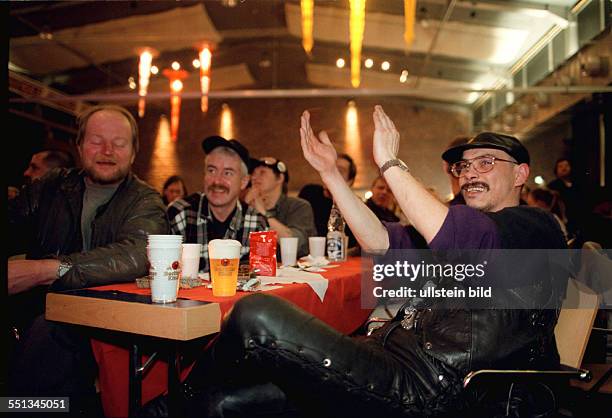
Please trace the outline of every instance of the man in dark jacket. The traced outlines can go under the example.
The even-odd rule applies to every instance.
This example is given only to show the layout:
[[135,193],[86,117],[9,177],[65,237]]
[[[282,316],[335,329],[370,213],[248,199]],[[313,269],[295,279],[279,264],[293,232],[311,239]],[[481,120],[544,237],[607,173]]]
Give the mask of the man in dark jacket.
[[80,368],[87,369],[88,363],[92,360],[87,341],[65,326],[45,321],[42,314],[31,323],[25,319],[44,313],[44,296],[48,289],[59,290],[80,288],[116,282],[128,282],[147,273],[146,235],[169,233],[164,206],[158,193],[131,173],[131,167],[138,150],[137,124],[129,111],[117,106],[100,106],[91,108],[80,116],[76,144],[83,169],[56,169],[24,188],[18,197],[9,203],[9,227],[14,236],[26,237],[25,248],[14,248],[13,253],[25,250],[26,258],[8,261],[8,289],[11,296],[11,314],[22,328],[20,342],[16,349],[13,370],[9,384],[14,394],[67,396],[82,389],[81,381],[77,382]]
[[[260,294],[249,296],[238,301],[224,322],[219,338],[192,372],[185,384],[194,416],[202,412],[204,402],[209,416],[243,416],[270,415],[290,404],[305,416],[404,417],[443,415],[462,416],[470,402],[463,396],[462,379],[471,369],[514,367],[520,368],[555,367],[559,361],[553,331],[556,321],[556,310],[561,286],[548,268],[543,274],[523,275],[525,260],[512,271],[500,270],[509,275],[492,302],[503,302],[485,309],[443,298],[432,299],[426,307],[406,305],[394,319],[368,337],[352,338],[343,335],[282,299]],[[374,159],[408,219],[436,254],[449,250],[451,255],[466,256],[470,248],[488,254],[504,249],[540,249],[563,248],[564,242],[558,225],[550,215],[538,209],[518,206],[521,187],[529,176],[529,153],[517,139],[506,135],[484,132],[461,145],[448,149],[443,155],[457,178],[467,204],[448,207],[433,196],[412,176],[406,164],[397,158],[400,134],[379,105],[374,110]],[[401,250],[400,256],[411,256],[414,243],[406,228],[397,223],[382,223],[368,207],[352,193],[335,165],[337,154],[325,131],[317,137],[310,126],[310,114],[302,114],[301,143],[306,160],[318,171],[364,250],[377,253]],[[458,286],[463,278],[451,274],[449,281]],[[491,264],[498,266],[503,260],[493,257]],[[485,278],[494,283],[496,276],[490,275]],[[438,285],[447,285],[438,275]]]

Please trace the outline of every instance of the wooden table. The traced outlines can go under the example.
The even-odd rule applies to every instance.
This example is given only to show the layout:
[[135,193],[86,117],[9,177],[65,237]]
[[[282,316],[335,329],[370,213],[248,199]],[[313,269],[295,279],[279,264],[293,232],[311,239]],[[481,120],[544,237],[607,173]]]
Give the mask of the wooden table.
[[177,299],[176,303],[162,304],[152,303],[149,296],[122,291],[108,290],[81,289],[59,293],[51,293],[47,295],[46,319],[50,320],[117,331],[181,341],[187,341],[218,332],[220,327],[221,309],[218,303],[184,299]]
[[[202,287],[194,289],[181,289],[176,304],[151,304],[149,289],[138,289],[134,283],[126,283],[52,294],[48,294],[46,319],[124,333],[132,338],[128,348],[96,340],[92,340],[92,346],[99,368],[99,384],[104,411],[107,416],[120,416],[133,415],[142,402],[146,402],[168,389],[171,399],[179,391],[180,379],[188,373],[185,369],[182,374],[177,354],[181,343],[214,334],[219,331],[222,318],[238,299],[250,293],[238,292],[234,297],[222,298],[214,297],[209,289]],[[321,274],[330,281],[323,303],[307,284],[285,285],[268,293],[287,299],[342,332],[349,333],[357,329],[368,317],[370,310],[361,309],[361,261],[357,257]],[[148,358],[142,358],[137,338],[143,336],[155,338],[164,344],[168,363],[162,362],[153,363],[157,353]]]
[[128,386],[129,401],[128,416],[134,416],[142,403],[142,383],[144,375],[157,358],[159,353],[165,353],[168,365],[167,378],[170,416],[176,416],[179,402],[180,372],[180,348],[178,342],[191,340],[216,333],[220,330],[221,310],[218,303],[179,299],[175,303],[163,304],[153,304],[149,296],[114,290],[79,289],[60,293],[51,293],[47,295],[46,319],[61,322],[122,332],[135,336],[148,336],[160,339],[159,349],[142,364],[142,357],[138,338],[132,338],[129,349]]

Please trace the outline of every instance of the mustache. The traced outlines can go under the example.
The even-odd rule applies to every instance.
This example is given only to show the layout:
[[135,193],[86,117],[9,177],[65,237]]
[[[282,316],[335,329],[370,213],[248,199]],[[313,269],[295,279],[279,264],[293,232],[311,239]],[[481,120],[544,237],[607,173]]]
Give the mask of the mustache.
[[212,186],[208,187],[208,191],[215,192],[213,191],[229,192],[229,188],[225,186],[221,185],[210,185]]
[[484,190],[488,191],[490,188],[487,183],[481,182],[471,182],[465,184],[461,187],[461,191],[468,191],[466,190],[470,187],[477,186],[484,188]]

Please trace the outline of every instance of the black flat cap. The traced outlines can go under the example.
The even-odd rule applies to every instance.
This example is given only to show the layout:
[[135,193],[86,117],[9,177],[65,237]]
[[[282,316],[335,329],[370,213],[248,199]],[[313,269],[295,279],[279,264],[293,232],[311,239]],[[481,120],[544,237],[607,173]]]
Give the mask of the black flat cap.
[[463,153],[466,150],[478,148],[489,148],[502,150],[511,156],[519,163],[530,164],[530,159],[528,151],[517,138],[509,135],[491,132],[482,132],[468,140],[467,143],[461,144],[447,149],[442,155],[443,159],[450,164],[452,164],[462,159]]
[[202,141],[202,147],[205,153],[208,154],[216,148],[221,146],[229,148],[235,151],[240,157],[243,162],[244,162],[248,168],[250,164],[250,159],[248,150],[238,140],[232,139],[228,140],[220,136],[209,136]]

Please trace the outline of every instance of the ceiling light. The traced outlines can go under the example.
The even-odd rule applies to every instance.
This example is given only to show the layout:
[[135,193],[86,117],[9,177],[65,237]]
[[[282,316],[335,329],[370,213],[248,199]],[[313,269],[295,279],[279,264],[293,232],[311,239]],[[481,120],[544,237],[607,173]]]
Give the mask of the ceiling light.
[[301,0],[300,4],[301,8],[301,17],[302,39],[302,45],[306,53],[310,56],[313,46],[313,20],[314,0]]
[[155,75],[158,74],[159,70],[160,69],[156,66],[154,65],[152,66],[151,66],[150,70],[151,74]]
[[410,73],[406,70],[403,70],[400,76],[400,81],[401,83],[405,83],[407,81],[409,74]]
[[381,64],[381,69],[384,71],[388,71],[390,68],[390,63],[387,61],[383,61]]
[[404,0],[404,19],[405,23],[404,32],[404,40],[407,48],[411,45],[414,39],[414,25],[416,17],[416,0]]
[[145,98],[147,94],[148,87],[151,73],[151,68],[153,55],[147,48],[140,53],[139,62],[139,92],[138,113],[139,117],[143,117],[145,113]]
[[192,62],[193,67],[197,69],[200,68],[200,60],[196,59],[195,58]]
[[188,77],[188,73],[184,70],[178,70],[164,69],[161,73],[169,79],[171,95],[170,97],[171,111],[170,123],[171,131],[171,137],[172,141],[177,142],[180,117],[181,96],[181,92],[184,86],[181,80]]
[[183,84],[181,80],[175,79],[177,80],[173,80],[171,84],[171,88],[173,92],[179,92],[182,90],[183,86]]
[[539,185],[543,185],[544,183],[545,182],[543,177],[538,175],[534,178],[534,182]]
[[367,69],[372,68],[374,63],[372,59],[368,58],[369,59],[366,59],[364,64]]
[[364,194],[364,198],[367,200],[371,198],[373,194],[372,191],[368,191]]
[[365,22],[365,12],[366,0],[349,0],[350,12],[349,30],[350,34],[351,69],[351,85],[355,88],[359,87],[360,83],[360,78],[361,56]]
[[200,84],[202,96],[201,99],[201,112],[207,112],[208,108],[208,93],[210,89],[210,82],[211,80],[210,75],[212,55],[211,51],[208,45],[204,45],[199,52],[199,60],[197,60],[200,68]]
[[173,63],[172,61],[171,67],[173,70],[178,71],[181,67],[180,63],[176,61],[174,61]]
[[336,66],[339,68],[343,68],[345,65],[345,60],[342,58],[338,58],[336,62]]
[[129,88],[132,90],[136,89],[137,86],[134,80],[132,79],[133,80],[129,80],[128,85],[129,83]]

